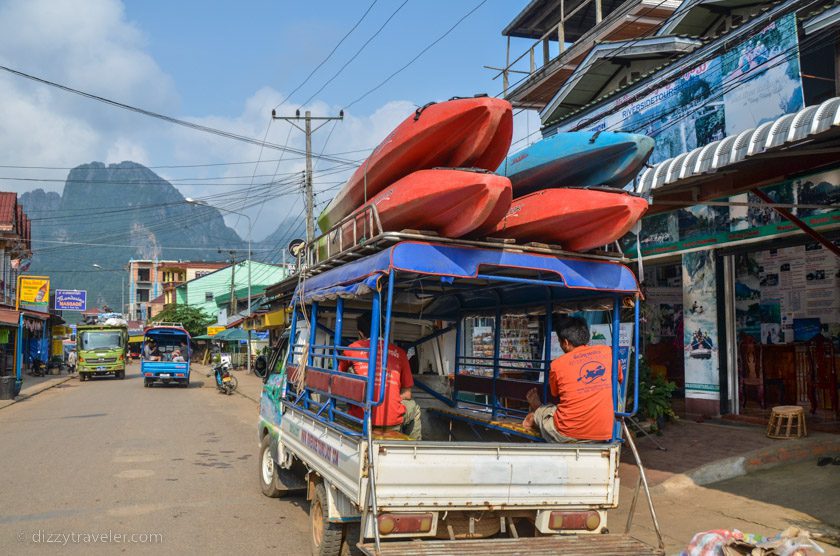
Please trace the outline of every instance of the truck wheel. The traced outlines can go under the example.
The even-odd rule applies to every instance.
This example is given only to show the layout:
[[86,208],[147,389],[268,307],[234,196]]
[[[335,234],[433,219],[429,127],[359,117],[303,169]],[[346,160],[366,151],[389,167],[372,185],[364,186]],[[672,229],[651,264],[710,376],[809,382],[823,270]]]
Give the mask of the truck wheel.
[[271,436],[267,433],[263,438],[260,445],[259,472],[260,483],[262,494],[271,498],[277,498],[287,493],[276,487],[277,472],[276,465],[271,454],[270,445]]
[[361,523],[348,523],[344,525],[344,533],[340,556],[359,556],[363,553],[356,546],[360,538]]
[[190,382],[189,376],[185,381],[182,382],[182,386],[185,388],[189,388]]
[[87,380],[87,376],[85,373],[81,373],[80,372],[79,377],[80,382],[83,382]]
[[342,547],[344,528],[342,524],[330,523],[328,519],[328,511],[326,491],[321,482],[316,487],[309,509],[311,529],[311,556],[340,556]]
[[125,370],[121,370],[123,371],[118,371],[117,375],[117,379],[122,380],[125,378]]
[[143,382],[144,387],[148,388],[151,387],[151,382],[148,378],[144,378],[144,384]]

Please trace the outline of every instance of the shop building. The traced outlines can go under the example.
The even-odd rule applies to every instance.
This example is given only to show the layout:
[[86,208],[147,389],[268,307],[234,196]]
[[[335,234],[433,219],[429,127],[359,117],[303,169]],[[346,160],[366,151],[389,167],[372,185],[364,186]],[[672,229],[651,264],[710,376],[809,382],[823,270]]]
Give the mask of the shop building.
[[167,260],[132,260],[128,262],[129,292],[127,312],[130,319],[145,321],[158,312],[167,304],[176,302],[175,290],[177,286],[228,266],[226,262],[185,261]]
[[[534,1],[502,32],[509,40],[508,62],[502,70],[507,98],[518,108],[538,110],[542,129],[530,141],[565,131],[639,132],[657,140],[650,164],[630,186],[652,201],[639,235],[626,236],[620,244],[627,256],[640,259],[638,272],[645,285],[645,355],[654,368],[678,384],[688,414],[707,415],[761,413],[761,405],[798,404],[813,408],[815,421],[829,423],[838,421],[837,375],[840,328],[840,83],[837,33],[840,7],[831,2],[795,1],[759,2],[692,0],[676,2]],[[517,37],[529,39],[517,56]]]

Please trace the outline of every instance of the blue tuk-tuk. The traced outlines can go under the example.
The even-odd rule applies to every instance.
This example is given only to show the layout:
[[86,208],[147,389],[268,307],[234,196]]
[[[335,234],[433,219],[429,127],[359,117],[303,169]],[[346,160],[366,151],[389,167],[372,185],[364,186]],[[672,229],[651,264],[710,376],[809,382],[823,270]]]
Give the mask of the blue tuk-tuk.
[[[371,555],[388,546],[399,554],[410,546],[437,553],[464,553],[522,551],[568,553],[585,544],[592,553],[615,552],[616,542],[626,543],[620,554],[662,554],[662,542],[652,548],[627,536],[607,535],[607,512],[618,507],[620,451],[628,443],[642,472],[635,496],[644,484],[653,521],[659,531],[643,468],[624,421],[638,406],[639,285],[632,271],[619,260],[536,248],[436,240],[402,241],[377,251],[370,245],[343,255],[343,264],[314,266],[278,285],[278,298],[291,306],[289,341],[281,365],[267,377],[261,398],[259,474],[262,493],[270,498],[302,487],[310,500],[313,552],[338,555],[346,544]],[[543,403],[552,403],[548,381],[551,361],[561,350],[554,343],[554,326],[569,312],[601,318],[606,343],[611,346],[611,369],[618,369],[620,357],[633,360],[622,382],[611,372],[614,425],[609,440],[553,444],[523,425],[529,393],[536,388]],[[374,428],[371,412],[385,401],[390,344],[400,345],[414,361],[412,398],[420,408],[423,433],[418,441],[394,427]],[[634,324],[632,343],[622,357],[621,320]],[[343,372],[342,362],[366,362],[364,374]],[[369,332],[358,328],[360,314],[369,314]],[[362,331],[369,347],[350,346]],[[423,539],[424,543],[392,544],[379,541]],[[601,367],[592,369],[593,379],[606,374]],[[520,537],[519,530],[533,531],[533,538]]]
[[159,323],[148,327],[144,331],[143,343],[141,347],[141,373],[143,377],[144,387],[149,387],[156,382],[161,382],[165,384],[174,383],[185,387],[189,387],[190,375],[191,341],[190,335],[180,323]]

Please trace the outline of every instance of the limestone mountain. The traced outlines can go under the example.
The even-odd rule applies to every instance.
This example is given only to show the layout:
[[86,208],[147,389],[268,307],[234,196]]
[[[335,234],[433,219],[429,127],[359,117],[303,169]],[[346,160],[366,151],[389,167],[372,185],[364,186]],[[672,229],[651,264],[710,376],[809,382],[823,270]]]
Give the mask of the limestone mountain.
[[[178,189],[146,167],[133,162],[106,165],[98,161],[76,167],[69,172],[62,194],[37,189],[20,195],[20,201],[32,221],[32,244],[34,255],[29,273],[51,275],[53,288],[84,289],[88,291],[88,305],[108,303],[114,309],[121,304],[121,277],[126,276],[125,267],[129,259],[225,260],[227,253],[218,253],[219,248],[245,251],[247,243],[225,224],[221,212],[212,208],[187,204]],[[287,231],[278,229],[271,237],[282,237]],[[124,295],[127,303],[128,295],[126,282]],[[291,223],[282,221],[281,228]],[[255,251],[263,246],[257,242]]]

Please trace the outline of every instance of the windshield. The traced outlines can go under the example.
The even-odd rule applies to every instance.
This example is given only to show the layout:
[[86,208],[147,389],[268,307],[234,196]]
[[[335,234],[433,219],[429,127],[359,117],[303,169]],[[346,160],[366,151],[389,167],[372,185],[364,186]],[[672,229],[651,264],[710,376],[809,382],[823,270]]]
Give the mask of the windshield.
[[84,331],[81,335],[81,350],[111,349],[115,349],[123,347],[123,336],[121,332],[117,331]]

